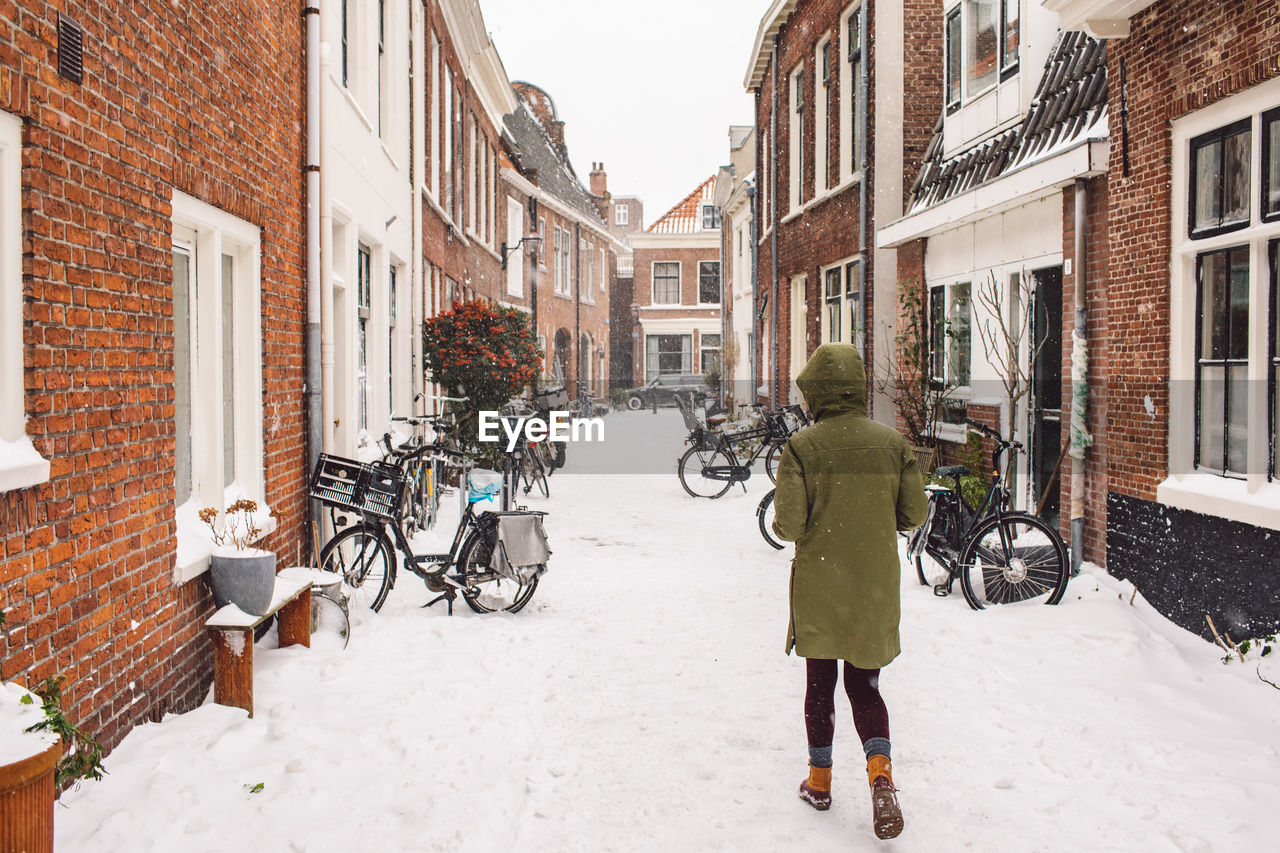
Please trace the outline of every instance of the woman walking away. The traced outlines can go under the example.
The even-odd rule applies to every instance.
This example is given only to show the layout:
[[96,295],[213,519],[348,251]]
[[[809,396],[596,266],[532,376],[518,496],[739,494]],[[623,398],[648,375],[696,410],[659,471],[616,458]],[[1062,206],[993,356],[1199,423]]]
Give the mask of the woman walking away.
[[844,682],[866,758],[876,836],[893,839],[903,830],[903,820],[891,774],[888,712],[879,691],[879,672],[899,654],[900,574],[897,533],[923,524],[928,504],[914,453],[902,435],[867,418],[865,367],[855,347],[849,344],[823,344],[814,353],[796,380],[816,423],[790,438],[777,473],[775,534],[796,544],[790,584],[790,622],[786,650],[807,659],[806,721],[810,774],[800,787],[800,797],[820,811],[830,807],[835,696],[839,661],[844,661]]

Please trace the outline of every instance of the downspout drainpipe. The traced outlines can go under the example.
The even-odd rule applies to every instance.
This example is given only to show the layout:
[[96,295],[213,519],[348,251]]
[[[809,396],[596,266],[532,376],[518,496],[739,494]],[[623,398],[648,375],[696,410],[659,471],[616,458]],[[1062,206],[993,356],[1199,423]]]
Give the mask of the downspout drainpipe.
[[[744,402],[748,401],[754,403],[758,393],[759,379],[757,358],[759,354],[758,313],[759,308],[758,251],[758,226],[759,222],[758,197],[754,183],[747,186],[748,201],[751,213],[748,231],[750,246],[750,268],[752,297],[751,302],[751,319],[752,333],[750,337],[751,346],[750,359],[750,393],[744,397]],[[759,161],[759,145],[757,141],[757,164]],[[760,97],[757,89],[757,103]]]
[[1087,445],[1092,442],[1087,431],[1087,408],[1088,398],[1087,369],[1086,242],[1085,230],[1087,217],[1088,185],[1086,179],[1078,178],[1075,183],[1074,198],[1074,302],[1075,309],[1072,356],[1072,401],[1069,452],[1071,456],[1070,519],[1070,549],[1072,574],[1078,573],[1083,561],[1086,481],[1085,458]]
[[769,209],[771,235],[770,330],[771,363],[770,368],[769,404],[771,409],[777,409],[778,364],[779,360],[778,325],[778,279],[777,234],[778,230],[777,211],[777,114],[778,80],[777,69],[778,55],[775,37],[771,52],[771,75],[770,150]]
[[582,243],[581,232],[581,223],[575,222],[574,265],[574,340],[571,350],[576,356],[573,367],[576,380],[574,398],[578,399],[586,378],[581,374],[584,361],[581,349],[581,247]]
[[[859,103],[861,107],[858,132],[860,177],[859,182],[859,290],[861,319],[864,330],[864,343],[866,339],[867,293],[866,285],[869,254],[867,249],[868,235],[868,219],[867,210],[869,199],[868,121],[867,97],[869,89],[869,17],[862,12],[859,30],[860,71],[859,78]],[[850,342],[856,344],[856,338]]]
[[[306,45],[306,127],[307,141],[305,173],[306,195],[306,260],[307,312],[305,334],[305,395],[307,434],[307,473],[311,471],[323,448],[322,430],[323,418],[321,363],[321,308],[320,191],[321,178],[320,167],[320,8],[308,1],[303,10]],[[318,503],[311,510],[318,520],[320,511]]]
[[417,393],[426,391],[421,329],[429,309],[426,294],[422,230],[424,203],[421,187],[425,180],[425,60],[425,30],[423,24],[423,7],[421,3],[412,3],[411,42],[413,46],[411,92],[411,139],[413,154],[410,167],[412,280],[411,313],[410,333],[411,337],[411,387],[414,397],[408,415],[418,415]]
[[723,406],[726,399],[727,373],[725,356],[727,344],[729,340],[729,312],[731,305],[729,294],[731,289],[728,285],[729,277],[726,272],[730,258],[730,254],[726,247],[726,236],[729,230],[725,227],[727,220],[726,208],[720,208],[721,237],[720,242],[720,257],[721,323],[720,336],[721,346],[720,353],[721,357],[719,387],[718,391],[720,403]]
[[308,95],[309,109],[308,117],[309,145],[315,148],[315,162],[318,166],[318,205],[313,206],[308,215],[318,223],[319,264],[318,300],[319,304],[320,328],[321,417],[319,421],[320,445],[324,451],[334,452],[335,405],[335,334],[333,288],[333,225],[331,193],[329,176],[323,168],[324,153],[323,148],[324,138],[321,89],[329,71],[328,57],[321,59],[319,46],[322,36],[321,28],[322,16],[311,16],[315,24],[314,42],[317,72],[311,81]]

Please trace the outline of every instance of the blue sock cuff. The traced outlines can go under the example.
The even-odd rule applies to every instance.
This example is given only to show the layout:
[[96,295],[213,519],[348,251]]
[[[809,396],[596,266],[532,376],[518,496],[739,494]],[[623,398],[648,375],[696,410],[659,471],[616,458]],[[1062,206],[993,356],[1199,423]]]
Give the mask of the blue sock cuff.
[[875,755],[882,755],[887,759],[891,758],[891,745],[889,739],[880,737],[873,737],[863,743],[865,755],[868,760]]
[[832,745],[817,747],[809,746],[809,762],[810,766],[818,768],[828,768],[832,766]]

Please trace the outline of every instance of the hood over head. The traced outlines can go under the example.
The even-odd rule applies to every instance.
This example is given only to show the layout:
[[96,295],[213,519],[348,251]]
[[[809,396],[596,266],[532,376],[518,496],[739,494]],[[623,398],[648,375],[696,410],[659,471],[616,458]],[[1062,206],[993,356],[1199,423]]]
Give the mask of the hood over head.
[[850,412],[865,416],[867,412],[867,381],[863,362],[854,344],[828,343],[818,347],[796,379],[796,383],[815,419]]

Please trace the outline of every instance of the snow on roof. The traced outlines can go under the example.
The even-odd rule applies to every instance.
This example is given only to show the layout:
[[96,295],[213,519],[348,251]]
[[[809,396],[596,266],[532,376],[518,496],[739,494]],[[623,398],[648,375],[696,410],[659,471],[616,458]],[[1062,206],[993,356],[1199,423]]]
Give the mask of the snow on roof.
[[715,176],[712,176],[660,218],[648,229],[648,233],[667,234],[694,234],[702,231],[701,213],[703,205],[713,205]]

